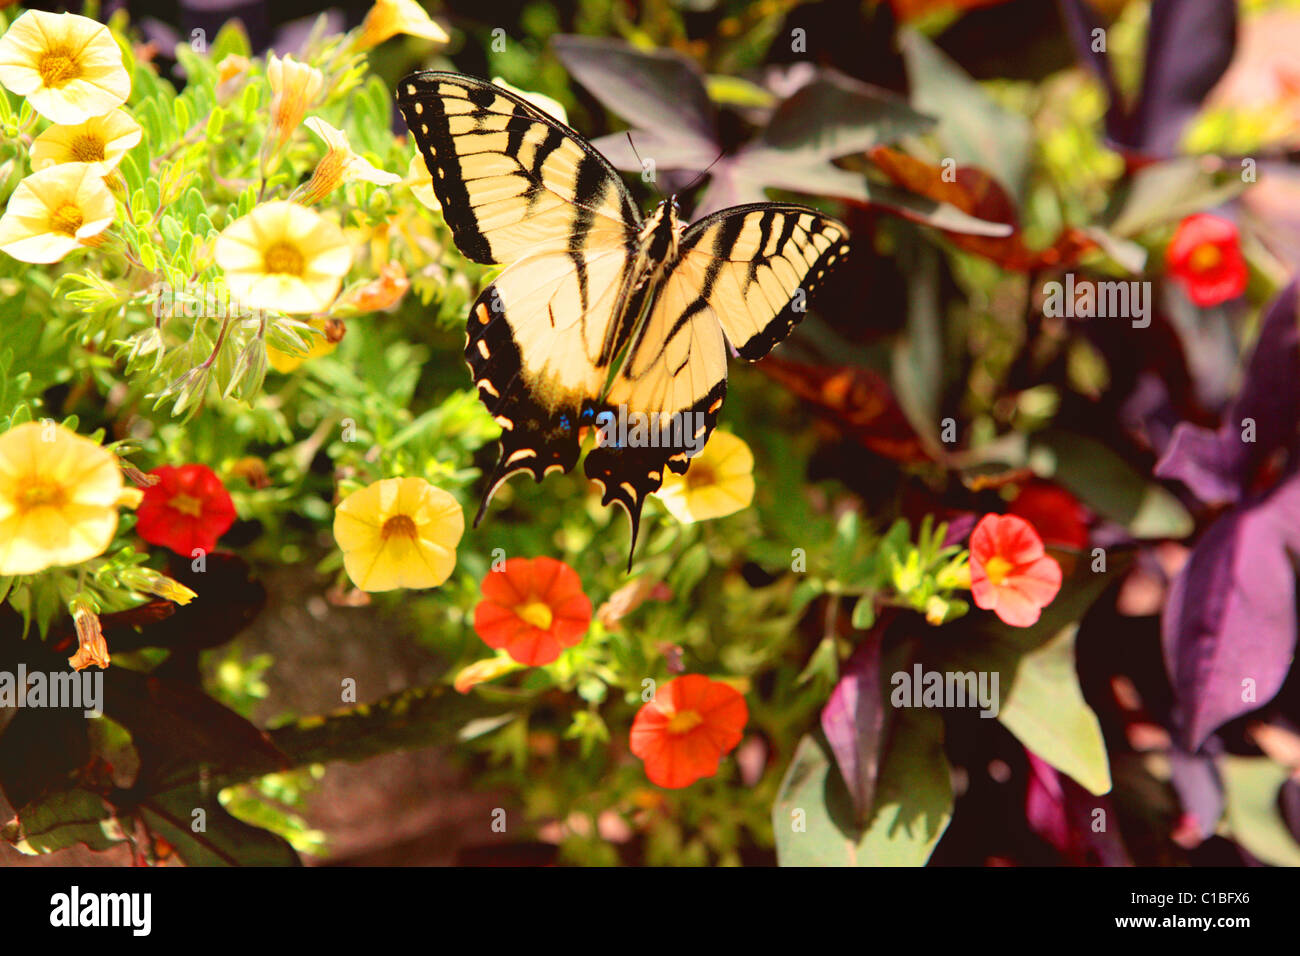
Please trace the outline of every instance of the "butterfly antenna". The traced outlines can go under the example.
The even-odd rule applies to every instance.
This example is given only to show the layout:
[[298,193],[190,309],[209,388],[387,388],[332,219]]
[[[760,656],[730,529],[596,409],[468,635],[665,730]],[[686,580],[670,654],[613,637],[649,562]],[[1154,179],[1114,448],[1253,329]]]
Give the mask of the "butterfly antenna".
[[700,183],[716,164],[720,161],[724,154],[723,152],[720,152],[713,162],[712,161],[706,169],[701,172],[690,184],[680,191],[680,193],[687,193]]
[[[645,165],[634,144],[630,129],[626,133],[629,144],[640,165],[643,172],[645,171]],[[659,195],[663,195],[657,184],[657,179],[652,177],[650,181]]]

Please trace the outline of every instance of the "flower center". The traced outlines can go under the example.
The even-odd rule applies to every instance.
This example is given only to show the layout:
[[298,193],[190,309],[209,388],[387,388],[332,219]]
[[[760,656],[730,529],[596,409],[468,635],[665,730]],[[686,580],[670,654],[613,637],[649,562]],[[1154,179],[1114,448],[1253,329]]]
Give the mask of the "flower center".
[[52,231],[75,237],[78,229],[84,224],[84,217],[80,208],[75,203],[62,203],[50,218],[50,227]]
[[202,504],[198,498],[184,494],[177,494],[171,498],[169,503],[170,507],[187,515],[194,517],[200,517],[202,514]]
[[21,510],[32,510],[43,507],[60,507],[64,502],[66,497],[63,488],[55,482],[37,478],[33,480],[18,493],[18,502]]
[[984,568],[989,581],[996,586],[1001,584],[1015,567],[1011,562],[999,555],[994,555],[985,562]]
[[716,473],[709,465],[702,463],[692,463],[689,467],[684,478],[688,489],[693,490],[702,487],[716,484],[717,478]]
[[81,68],[75,57],[65,50],[59,49],[46,52],[40,59],[37,70],[45,87],[50,88],[60,88],[81,75]]
[[1195,248],[1190,256],[1189,263],[1191,270],[1198,272],[1207,272],[1219,266],[1223,259],[1223,255],[1219,247],[1210,243],[1203,243]]
[[71,144],[71,152],[76,162],[102,162],[105,158],[104,142],[96,136],[81,134],[74,138]]
[[284,242],[276,242],[267,248],[264,254],[264,265],[267,273],[301,276],[304,270],[304,258],[301,253],[294,245]]
[[697,710],[683,710],[675,713],[670,719],[667,726],[668,732],[672,734],[686,734],[704,721],[702,717]]
[[382,528],[382,537],[386,540],[393,537],[400,537],[414,540],[418,537],[416,525],[410,516],[398,514],[387,519]]
[[514,608],[517,616],[531,625],[541,630],[547,630],[551,627],[553,620],[553,613],[549,605],[540,601],[532,601]]

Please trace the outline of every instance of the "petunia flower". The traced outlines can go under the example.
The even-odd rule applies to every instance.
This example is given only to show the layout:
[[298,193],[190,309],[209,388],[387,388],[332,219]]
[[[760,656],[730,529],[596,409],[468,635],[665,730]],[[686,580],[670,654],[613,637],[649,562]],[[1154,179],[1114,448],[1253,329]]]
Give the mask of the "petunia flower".
[[387,187],[401,181],[400,176],[378,169],[352,150],[346,133],[332,126],[317,116],[307,119],[305,125],[319,136],[329,149],[315,169],[310,179],[304,186],[298,199],[305,204],[318,202],[343,183],[360,180]]
[[1034,480],[1022,486],[1008,509],[1009,513],[1025,519],[1037,531],[1044,542],[1078,550],[1084,549],[1089,541],[1086,511],[1077,499],[1065,489],[1046,481]]
[[975,604],[982,609],[993,610],[1004,623],[1017,627],[1029,627],[1037,621],[1043,608],[1053,600],[1061,588],[1062,572],[1057,561],[1045,553],[1042,541],[1032,525],[1018,516],[987,514],[979,521],[971,535],[971,589]]
[[482,599],[475,609],[474,627],[477,634],[489,647],[505,650],[516,662],[538,667],[556,660],[564,648],[577,645],[586,632],[592,617],[592,604],[583,591],[580,577],[569,565],[549,557],[507,559],[502,570],[489,571],[481,582]]
[[752,501],[755,488],[752,472],[754,461],[751,450],[743,440],[728,432],[714,431],[703,450],[691,459],[685,476],[667,472],[662,487],[655,493],[675,519],[684,524],[729,515],[748,507]]
[[118,166],[127,152],[142,140],[142,128],[125,110],[115,109],[101,116],[91,118],[74,126],[53,125],[37,136],[32,144],[30,157],[33,169],[38,171],[54,165],[69,163],[88,163],[95,175],[103,176]]
[[421,155],[417,154],[411,158],[405,182],[415,196],[425,207],[441,213],[441,205],[437,199],[432,183],[432,178]]
[[1248,269],[1240,247],[1238,228],[1230,220],[1210,214],[1199,213],[1187,217],[1180,223],[1166,251],[1166,265],[1170,276],[1183,287],[1192,302],[1201,307],[1210,307],[1238,297],[1245,291],[1248,279]]
[[274,201],[255,207],[249,214],[229,224],[216,240],[214,252],[217,263],[225,272],[227,285],[232,295],[250,308],[261,308],[296,314],[325,311],[332,303],[351,264],[352,252],[339,226],[308,207],[285,201]]
[[444,583],[456,564],[456,549],[464,530],[463,511],[454,496],[418,477],[384,479],[349,494],[337,507],[332,532],[344,556],[344,567],[351,581],[363,591],[374,592],[405,588],[433,588]]
[[643,705],[636,715],[630,733],[630,750],[645,763],[647,777],[658,786],[673,789],[686,787],[698,780],[715,774],[722,756],[735,748],[742,738],[742,731],[748,720],[748,710],[743,695],[728,684],[712,680],[702,675],[683,675],[660,686],[653,700]]
[[215,550],[218,539],[231,527],[237,517],[234,505],[220,478],[206,465],[193,463],[179,466],[163,465],[148,472],[160,480],[144,490],[144,498],[137,512],[136,530],[146,542],[166,547],[178,554],[190,558],[196,549],[206,553]]
[[120,49],[106,26],[88,18],[71,13],[57,14],[32,10],[21,15],[0,39],[0,83],[13,93],[27,98],[33,109],[53,122],[66,125],[76,125],[121,106],[130,93],[131,82],[124,66]]
[[51,567],[75,565],[99,555],[107,549],[116,531],[119,506],[134,507],[141,499],[140,490],[125,488],[117,457],[97,443],[51,422],[21,424],[0,434],[0,575],[29,575]]
[[377,0],[374,6],[369,10],[353,43],[353,49],[368,50],[398,34],[402,34],[419,37],[441,43],[448,43],[450,39],[447,33],[430,18],[424,8],[413,0]]
[[294,60],[290,54],[282,59],[271,53],[267,68],[267,76],[272,89],[271,116],[272,136],[279,145],[283,146],[302,122],[307,110],[312,104],[324,86],[324,76],[320,70]]
[[10,198],[0,224],[0,249],[19,261],[31,263],[51,263],[60,261],[72,251],[96,242],[96,237],[112,224],[115,213],[115,203],[112,195],[93,165],[82,163],[65,163],[33,173],[21,181]]

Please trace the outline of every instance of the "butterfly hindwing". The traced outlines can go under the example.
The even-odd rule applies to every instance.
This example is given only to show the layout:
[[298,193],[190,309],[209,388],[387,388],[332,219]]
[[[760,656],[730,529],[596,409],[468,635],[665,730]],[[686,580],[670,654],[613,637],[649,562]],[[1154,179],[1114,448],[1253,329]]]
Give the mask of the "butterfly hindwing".
[[688,275],[714,310],[728,339],[742,357],[752,361],[765,356],[804,317],[809,300],[829,269],[847,252],[847,231],[840,223],[812,209],[792,204],[759,203],[722,210],[691,225],[682,236],[682,253],[676,270]]
[[399,83],[397,102],[423,157],[444,216],[462,253],[474,261],[487,264],[509,263],[526,254],[582,248],[594,244],[626,243],[635,233],[641,219],[626,188],[608,161],[573,131],[514,93],[477,79],[453,73],[426,70],[410,75]]

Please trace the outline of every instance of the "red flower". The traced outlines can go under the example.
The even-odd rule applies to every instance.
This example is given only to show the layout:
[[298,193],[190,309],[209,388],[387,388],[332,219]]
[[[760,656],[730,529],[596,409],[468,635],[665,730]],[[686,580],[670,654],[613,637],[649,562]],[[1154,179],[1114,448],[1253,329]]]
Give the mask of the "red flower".
[[1084,508],[1071,493],[1047,481],[1034,480],[1021,487],[1009,509],[1010,513],[1025,519],[1037,531],[1044,542],[1080,550],[1086,547],[1089,537]]
[[647,777],[658,786],[675,789],[688,786],[697,780],[715,775],[721,757],[740,742],[749,715],[744,697],[730,685],[712,680],[702,675],[685,675],[660,686],[654,700],[644,704],[635,717],[630,733],[631,752],[644,761]]
[[589,626],[592,616],[592,604],[583,592],[581,580],[576,572],[565,563],[548,557],[533,559],[513,558],[506,561],[502,571],[488,571],[481,585],[483,598],[475,610],[474,629],[491,648],[505,650],[518,663],[533,666],[547,664],[557,659],[562,649],[578,644]]
[[1180,223],[1166,251],[1166,264],[1170,276],[1180,283],[1196,305],[1203,307],[1213,306],[1237,297],[1243,293],[1247,285],[1248,271],[1240,246],[1238,230],[1234,223],[1221,217],[1202,213],[1189,216]]
[[975,604],[982,609],[993,610],[1002,621],[1011,626],[1028,627],[1037,621],[1043,608],[1053,600],[1061,588],[1062,574],[1058,561],[1045,554],[1042,541],[1032,525],[1018,516],[988,514],[981,519],[971,535],[971,589]]
[[237,517],[234,505],[222,482],[210,468],[201,464],[188,464],[178,467],[162,466],[149,472],[160,480],[144,490],[144,497],[137,511],[137,531],[148,543],[164,546],[186,557],[191,557],[196,549],[209,552],[215,549],[218,538],[228,530]]

